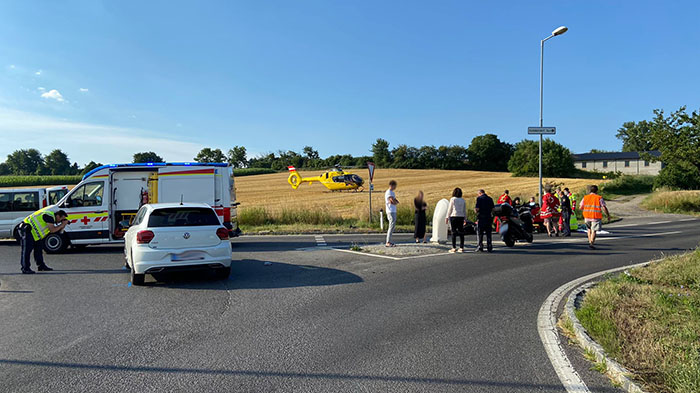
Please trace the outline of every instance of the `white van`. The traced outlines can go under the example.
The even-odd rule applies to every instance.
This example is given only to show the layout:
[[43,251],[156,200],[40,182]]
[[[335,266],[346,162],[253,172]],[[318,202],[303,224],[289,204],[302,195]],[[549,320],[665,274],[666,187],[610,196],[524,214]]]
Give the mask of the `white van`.
[[145,163],[143,164],[111,164],[96,168],[85,175],[82,181],[55,205],[50,207],[51,211],[65,210],[71,223],[62,233],[50,234],[45,240],[44,245],[47,252],[61,252],[70,245],[77,246],[92,244],[121,243],[130,224],[140,207],[149,203],[184,202],[196,202],[205,203],[214,208],[223,226],[229,229],[231,237],[239,234],[236,218],[236,208],[233,170],[228,164],[212,163]]
[[17,227],[25,218],[35,211],[53,204],[55,204],[67,194],[68,190],[68,186],[56,186],[47,188],[43,187],[12,189],[0,189],[0,238],[8,238],[13,237],[19,241],[19,236]]

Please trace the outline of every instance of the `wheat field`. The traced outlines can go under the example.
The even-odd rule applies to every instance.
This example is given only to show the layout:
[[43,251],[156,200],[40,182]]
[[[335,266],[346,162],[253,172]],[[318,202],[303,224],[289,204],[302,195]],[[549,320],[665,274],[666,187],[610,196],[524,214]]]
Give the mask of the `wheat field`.
[[[374,178],[375,191],[372,192],[372,207],[375,212],[384,207],[383,196],[390,180],[396,180],[398,184],[396,194],[401,204],[410,206],[418,190],[422,190],[429,205],[433,206],[442,198],[449,198],[455,187],[461,187],[467,200],[475,197],[478,189],[482,188],[495,199],[506,189],[510,190],[511,197],[520,196],[524,201],[537,194],[538,178],[512,177],[509,173],[495,172],[443,170],[384,169],[377,169]],[[347,218],[363,218],[368,216],[369,190],[367,169],[352,171],[365,179],[365,190],[361,192],[346,191],[342,192],[330,192],[321,183],[303,184],[295,191],[287,182],[288,173],[282,173],[246,176],[235,178],[236,196],[242,210],[249,208],[262,208],[273,214],[283,210],[308,209],[318,209]],[[587,179],[575,179],[545,178],[544,182],[568,187],[573,191],[577,191],[588,185],[599,181]],[[300,171],[301,176],[316,176],[324,171]]]

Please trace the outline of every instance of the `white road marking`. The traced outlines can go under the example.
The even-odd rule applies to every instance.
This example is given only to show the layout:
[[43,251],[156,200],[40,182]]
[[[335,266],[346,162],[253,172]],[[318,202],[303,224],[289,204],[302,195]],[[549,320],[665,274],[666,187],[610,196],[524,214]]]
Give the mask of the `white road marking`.
[[674,222],[670,220],[666,220],[668,221],[662,221],[647,223],[647,225],[653,225],[664,224]]
[[323,236],[324,235],[316,235],[315,238],[317,245],[318,246],[324,247],[328,245],[327,244]]
[[689,218],[685,219],[681,219],[677,221],[681,221],[679,222],[695,221],[697,219],[695,218]]
[[551,363],[565,388],[570,393],[586,393],[591,392],[573,367],[566,354],[563,346],[559,338],[559,333],[556,326],[556,320],[557,310],[559,305],[566,294],[583,283],[605,274],[612,273],[635,267],[647,265],[649,262],[639,264],[631,265],[591,274],[569,282],[561,286],[549,295],[540,308],[537,319],[537,326],[540,337]]

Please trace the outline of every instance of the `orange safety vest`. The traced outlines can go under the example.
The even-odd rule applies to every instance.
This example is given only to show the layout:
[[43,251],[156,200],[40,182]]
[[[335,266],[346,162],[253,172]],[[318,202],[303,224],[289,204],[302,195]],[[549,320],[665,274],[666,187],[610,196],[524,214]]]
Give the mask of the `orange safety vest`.
[[599,220],[603,219],[601,202],[602,197],[596,194],[587,194],[583,199],[583,209],[582,211],[584,218],[589,219]]

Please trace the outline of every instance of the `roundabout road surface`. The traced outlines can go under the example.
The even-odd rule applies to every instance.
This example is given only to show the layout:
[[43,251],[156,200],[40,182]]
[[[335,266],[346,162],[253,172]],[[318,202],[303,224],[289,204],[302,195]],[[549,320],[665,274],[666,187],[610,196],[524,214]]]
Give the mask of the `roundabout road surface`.
[[[546,296],[561,284],[586,274],[695,248],[700,238],[700,221],[660,216],[626,220],[606,228],[612,233],[603,237],[597,250],[588,250],[584,233],[569,239],[537,237],[534,244],[507,249],[499,245],[494,254],[455,254],[403,260],[394,260],[351,254],[317,246],[321,241],[315,236],[244,237],[233,240],[233,272],[227,281],[217,281],[207,274],[169,275],[157,282],[147,275],[147,287],[129,287],[120,247],[90,247],[80,252],[47,256],[47,261],[56,271],[28,276],[19,274],[18,245],[0,240],[0,389],[4,392],[112,391],[361,392],[391,391],[410,392],[565,392],[543,349],[537,330],[537,313]],[[351,243],[380,243],[378,235],[327,235],[322,238],[329,247],[348,248]],[[617,391],[602,378],[584,369],[583,374],[592,391]],[[410,242],[410,234],[399,238]]]

